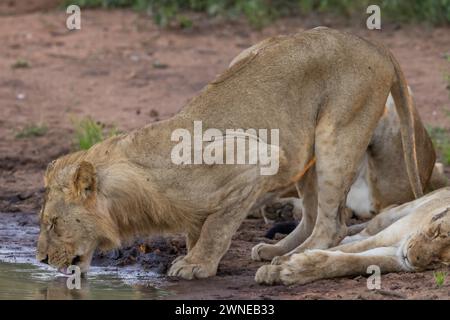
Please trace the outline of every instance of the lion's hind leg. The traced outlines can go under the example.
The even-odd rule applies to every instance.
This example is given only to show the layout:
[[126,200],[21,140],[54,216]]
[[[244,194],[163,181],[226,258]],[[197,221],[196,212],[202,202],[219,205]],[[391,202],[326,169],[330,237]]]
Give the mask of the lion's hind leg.
[[299,254],[294,254],[285,262],[279,265],[265,265],[258,269],[255,278],[256,282],[263,284],[274,284],[281,283],[286,285],[297,284],[306,284],[321,279],[359,275],[367,275],[368,267],[374,265],[379,267],[382,273],[397,272],[404,270],[403,266],[400,259],[397,255],[398,247],[381,247],[358,253],[346,253],[338,251],[318,250],[309,250]]
[[[287,260],[290,255],[313,249],[326,249],[336,246],[344,239],[347,234],[345,207],[347,194],[353,183],[374,131],[385,107],[385,103],[389,90],[390,83],[379,87],[387,77],[381,73],[375,77],[370,78],[362,78],[353,86],[345,88],[336,88],[334,99],[322,107],[321,114],[316,127],[314,148],[316,160],[315,166],[317,174],[317,212],[316,221],[311,235],[300,245],[282,257],[276,257],[272,260],[272,264],[280,264]],[[377,85],[379,90],[371,90],[372,85]]]

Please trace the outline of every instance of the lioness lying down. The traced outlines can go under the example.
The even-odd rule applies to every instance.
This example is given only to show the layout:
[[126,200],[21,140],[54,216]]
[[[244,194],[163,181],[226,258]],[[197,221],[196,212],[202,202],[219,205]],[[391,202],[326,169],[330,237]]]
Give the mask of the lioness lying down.
[[[155,232],[186,232],[188,253],[173,264],[167,274],[188,279],[215,276],[220,260],[227,250],[233,235],[249,211],[266,201],[264,195],[282,192],[296,183],[305,200],[302,221],[291,240],[273,251],[261,246],[252,254],[267,257],[302,252],[308,249],[326,249],[336,245],[348,234],[342,212],[346,197],[384,108],[389,92],[393,95],[399,116],[405,164],[413,193],[417,198],[423,194],[415,146],[413,104],[402,72],[397,62],[388,50],[358,37],[326,28],[318,28],[294,35],[276,38],[268,44],[236,63],[211,83],[179,113],[170,119],[152,124],[135,131],[108,139],[87,150],[65,156],[50,164],[45,175],[46,196],[40,216],[41,228],[38,244],[37,259],[51,264],[63,271],[71,264],[77,264],[84,272],[88,269],[95,248],[107,249],[120,246],[124,241]],[[175,130],[192,130],[194,121],[201,121],[204,129],[213,129],[220,132],[236,128],[279,130],[279,145],[270,146],[279,161],[278,171],[271,175],[261,175],[261,164],[241,164],[231,165],[197,163],[195,146],[190,154],[194,155],[194,163],[176,164],[171,157],[175,143],[172,139]],[[258,137],[266,143],[274,142]]]
[[327,250],[309,250],[305,252],[293,255],[286,261],[279,265],[264,265],[257,272],[255,278],[258,283],[273,284],[277,283],[290,284],[303,284],[320,279],[354,275],[366,275],[368,266],[377,265],[382,273],[406,271],[416,271],[429,269],[441,264],[450,264],[450,188],[446,187],[433,192],[421,198],[397,207],[387,209],[370,221],[365,229],[356,235],[345,238],[340,246]]

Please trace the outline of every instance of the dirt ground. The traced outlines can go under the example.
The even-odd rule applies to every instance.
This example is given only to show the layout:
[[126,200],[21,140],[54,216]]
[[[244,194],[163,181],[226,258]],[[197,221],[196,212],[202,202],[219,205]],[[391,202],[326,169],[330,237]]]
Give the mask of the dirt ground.
[[[26,223],[36,223],[34,215],[41,205],[43,172],[50,160],[74,150],[72,119],[89,115],[105,124],[117,126],[121,130],[126,131],[172,116],[205,85],[224,69],[235,55],[255,42],[271,35],[295,32],[320,25],[327,25],[356,33],[368,38],[381,40],[392,50],[402,65],[415,96],[416,104],[423,119],[429,125],[450,128],[450,108],[449,93],[444,76],[450,73],[450,63],[444,58],[450,51],[450,28],[388,25],[380,32],[334,22],[327,18],[285,18],[260,31],[251,30],[244,22],[227,23],[219,20],[193,16],[194,28],[187,30],[162,30],[153,24],[148,16],[125,10],[82,10],[82,30],[69,32],[65,27],[66,13],[61,10],[51,9],[56,1],[31,1],[32,6],[23,7],[20,1],[8,0],[0,4],[0,210],[1,214],[23,214]],[[166,287],[176,292],[175,298],[324,299],[400,299],[405,298],[450,299],[450,282],[438,289],[434,283],[432,272],[409,274],[390,274],[382,277],[382,290],[368,291],[365,277],[325,280],[303,286],[282,287],[266,287],[255,284],[252,277],[261,264],[250,260],[250,248],[260,241],[267,227],[262,220],[248,219],[235,236],[231,248],[220,265],[217,277],[193,282],[169,279]],[[116,255],[97,255],[96,263],[100,265],[107,263],[126,264],[135,263],[150,264],[160,272],[164,271],[171,259],[184,251],[184,240],[179,236],[140,241]],[[22,128],[35,123],[45,123],[49,130],[44,136],[19,139],[15,136]],[[27,67],[14,68],[18,61],[27,61]],[[36,8],[49,10],[36,12]]]

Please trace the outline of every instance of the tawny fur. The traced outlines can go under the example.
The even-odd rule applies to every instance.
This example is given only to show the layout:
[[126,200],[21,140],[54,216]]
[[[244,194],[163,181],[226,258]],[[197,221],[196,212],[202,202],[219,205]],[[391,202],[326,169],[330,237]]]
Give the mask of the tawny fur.
[[357,275],[367,275],[369,266],[378,266],[382,273],[397,272],[411,272],[425,270],[450,264],[450,188],[446,187],[433,192],[423,197],[397,207],[389,208],[370,221],[366,228],[358,234],[344,239],[343,244],[337,247],[327,250],[310,250],[303,253],[293,255],[286,261],[278,265],[267,265],[260,268],[257,272],[255,278],[258,283],[271,284],[282,283],[287,285],[294,284],[304,284],[321,279]]
[[[346,205],[357,218],[369,219],[391,205],[399,205],[413,200],[414,196],[404,164],[404,160],[400,130],[400,125],[393,98],[390,94],[387,101],[385,111],[376,128],[363,161],[358,170],[357,177],[347,196]],[[430,192],[447,186],[448,182],[441,163],[435,163],[436,154],[431,140],[417,112],[414,108],[414,126],[419,169],[421,179],[425,192]],[[292,187],[287,198],[278,199],[275,201],[283,205],[288,203],[294,206],[295,217],[300,220],[302,216],[302,199],[294,198],[298,195],[296,189]],[[261,211],[263,217],[267,220],[270,215],[263,207]]]

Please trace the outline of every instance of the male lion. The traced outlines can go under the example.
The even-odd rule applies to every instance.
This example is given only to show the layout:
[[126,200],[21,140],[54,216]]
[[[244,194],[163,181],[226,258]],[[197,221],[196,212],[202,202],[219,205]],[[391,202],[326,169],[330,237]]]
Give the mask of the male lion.
[[[258,199],[271,191],[282,191],[298,181],[304,196],[304,217],[293,241],[275,252],[261,247],[257,254],[268,256],[280,255],[296,248],[296,252],[314,248],[329,248],[339,243],[346,234],[346,227],[341,215],[346,196],[384,108],[389,92],[393,94],[400,120],[406,167],[414,195],[418,198],[423,193],[417,164],[412,111],[413,104],[402,72],[397,62],[388,50],[358,37],[327,28],[318,28],[298,34],[279,38],[235,64],[210,84],[179,113],[170,119],[152,124],[128,134],[111,138],[94,146],[88,150],[66,156],[55,161],[46,172],[46,199],[41,214],[41,227],[37,258],[61,269],[76,263],[86,272],[95,247],[112,248],[130,238],[155,232],[186,232],[188,253],[173,264],[167,274],[188,279],[215,276],[220,260],[229,247],[232,236]],[[231,128],[279,129],[279,171],[273,175],[260,175],[259,165],[175,164],[171,158],[173,132],[177,129],[191,129],[194,121],[201,121],[204,129],[217,129],[223,132]]]
[[383,273],[404,271],[408,272],[424,270],[450,263],[450,188],[446,187],[430,193],[423,197],[397,207],[387,209],[370,221],[365,229],[358,234],[344,239],[343,244],[329,250],[309,250],[299,254],[294,254],[285,262],[279,265],[264,265],[257,272],[255,278],[258,283],[270,284],[281,283],[286,285],[295,284],[304,284],[320,279],[354,275],[367,274],[367,268],[372,265],[378,266]]

